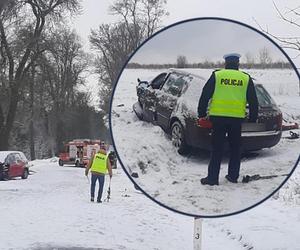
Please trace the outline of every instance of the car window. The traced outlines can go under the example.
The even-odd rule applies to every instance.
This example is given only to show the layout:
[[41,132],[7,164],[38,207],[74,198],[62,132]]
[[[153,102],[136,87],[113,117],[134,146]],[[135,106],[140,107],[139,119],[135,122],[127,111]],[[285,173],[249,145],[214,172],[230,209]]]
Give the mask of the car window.
[[17,163],[21,161],[22,161],[22,160],[19,154],[17,153],[14,154],[15,160],[16,164]]
[[152,79],[151,85],[153,89],[159,89],[164,82],[167,75],[167,73],[163,73],[159,75],[153,80]]
[[275,103],[271,96],[269,94],[265,89],[263,86],[259,85],[255,85],[255,88],[257,96],[258,101],[260,106],[264,107],[265,106],[270,106],[275,105]]
[[28,162],[28,160],[24,154],[25,153],[19,152],[19,154],[23,162]]
[[12,153],[8,155],[5,161],[6,164],[12,164],[16,163],[15,157],[13,153]]
[[184,75],[181,75],[176,73],[172,73],[168,78],[164,85],[163,84],[162,91],[164,91],[166,93],[171,94],[175,96],[179,96],[180,95],[182,90],[186,84],[186,80]]

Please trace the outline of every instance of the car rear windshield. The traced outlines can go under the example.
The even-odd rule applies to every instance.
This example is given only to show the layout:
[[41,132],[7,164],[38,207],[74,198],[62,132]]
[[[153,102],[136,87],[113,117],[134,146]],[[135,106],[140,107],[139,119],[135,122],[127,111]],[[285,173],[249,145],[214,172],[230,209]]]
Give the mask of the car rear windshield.
[[275,105],[275,103],[271,96],[269,94],[266,90],[262,85],[255,85],[256,92],[259,104],[259,106],[263,107],[267,107]]

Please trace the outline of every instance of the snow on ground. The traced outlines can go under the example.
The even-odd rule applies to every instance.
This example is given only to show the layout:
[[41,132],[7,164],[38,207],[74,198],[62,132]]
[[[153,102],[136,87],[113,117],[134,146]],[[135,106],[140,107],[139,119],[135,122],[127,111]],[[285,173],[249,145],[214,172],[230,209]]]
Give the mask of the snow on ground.
[[[46,250],[89,249],[156,250],[185,250],[192,249],[193,218],[174,213],[159,206],[135,190],[125,174],[121,169],[114,170],[114,174],[111,186],[111,199],[109,203],[98,204],[89,202],[89,184],[84,174],[84,169],[70,166],[59,167],[57,163],[50,160],[36,160],[31,168],[31,174],[27,180],[18,179],[0,182],[1,201],[0,206],[1,221],[0,232],[0,250],[17,249]],[[285,201],[278,199],[272,199],[249,211],[237,215],[219,219],[203,219],[202,249],[207,250],[272,250],[276,249],[287,250],[300,250],[300,240],[298,236],[300,231],[300,220],[299,205],[291,201]],[[103,192],[106,195],[108,181]]]
[[[281,200],[275,199],[270,199],[261,205],[243,213],[225,218],[207,220],[207,227],[215,228],[216,231],[227,232],[227,237],[235,241],[247,246],[243,249],[262,250],[300,250],[300,241],[299,237],[300,227],[300,221],[299,204],[282,202]],[[225,247],[224,249],[230,249]],[[297,174],[299,175],[299,170]]]
[[[199,179],[207,175],[207,167],[209,160],[209,154],[202,152],[193,153],[187,157],[180,156],[173,147],[169,138],[160,128],[139,120],[132,110],[132,106],[136,101],[136,79],[148,80],[162,71],[160,70],[133,70],[125,69],[118,83],[114,96],[112,110],[112,131],[117,151],[123,163],[128,171],[138,172],[140,177],[135,179],[142,189],[157,200],[170,207],[183,212],[201,215],[220,215],[238,211],[255,204],[271,194],[283,181],[286,177],[279,177],[267,180],[254,181],[247,184],[230,184],[224,178],[227,172],[228,156],[223,163],[221,169],[219,186],[202,186]],[[289,121],[300,121],[300,100],[298,94],[298,86],[299,82],[293,70],[251,70],[247,71],[255,78],[258,83],[262,83],[273,97],[284,113],[284,118]],[[259,151],[257,155],[243,159],[240,176],[257,174],[264,175],[284,174],[289,173],[294,165],[299,154],[300,140],[294,140],[282,139],[279,144],[272,148]],[[193,70],[192,71],[206,78],[211,74],[212,70]],[[287,131],[282,136],[288,136]]]
[[[129,250],[148,249],[192,249],[192,233],[193,227],[192,220],[183,216],[179,216],[158,206],[143,195],[135,191],[131,183],[120,168],[114,171],[114,175],[111,184],[111,199],[109,203],[105,202],[101,204],[89,202],[89,184],[87,179],[84,175],[84,169],[69,166],[59,167],[57,162],[46,160],[35,161],[32,168],[33,174],[26,180],[18,179],[0,182],[0,195],[1,199],[0,208],[1,219],[0,226],[0,249],[115,249]],[[107,188],[108,180],[107,178],[104,191],[105,199]]]
[[[51,250],[83,249],[124,250],[184,250],[193,248],[193,218],[174,213],[159,206],[139,192],[135,191],[131,182],[120,168],[113,171],[113,176],[111,186],[111,199],[109,203],[105,202],[99,204],[89,202],[89,183],[84,174],[84,169],[71,166],[60,167],[57,162],[50,160],[38,160],[33,162],[29,178],[25,180],[18,178],[8,181],[0,181],[0,188],[1,199],[0,208],[1,219],[0,234],[0,250],[12,249]],[[203,221],[203,249],[208,250],[228,249],[235,250],[246,249],[242,246],[248,243],[243,240],[234,240],[228,237],[228,228],[220,220],[220,225]],[[108,184],[107,178],[104,190],[105,198]]]

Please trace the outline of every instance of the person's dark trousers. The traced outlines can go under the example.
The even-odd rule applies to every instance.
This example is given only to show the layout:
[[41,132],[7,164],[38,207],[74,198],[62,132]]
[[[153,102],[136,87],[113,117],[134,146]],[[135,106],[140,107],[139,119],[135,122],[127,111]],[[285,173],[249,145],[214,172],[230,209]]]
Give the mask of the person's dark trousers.
[[240,167],[240,158],[241,136],[241,125],[242,119],[231,118],[223,117],[211,117],[210,119],[213,125],[212,130],[212,148],[210,162],[208,168],[208,179],[213,182],[218,183],[219,177],[220,168],[223,154],[223,150],[226,137],[226,132],[228,135],[228,141],[230,148],[230,158],[228,168],[228,174],[231,179],[236,180],[238,179]]
[[241,121],[237,119],[238,120],[233,120],[228,128],[228,140],[230,148],[230,158],[228,168],[228,176],[233,180],[237,180],[239,176],[240,169],[241,153]]
[[105,179],[105,176],[104,175],[100,175],[94,174],[92,172],[91,179],[91,198],[94,198],[95,192],[96,181],[98,180],[99,186],[98,192],[97,201],[101,201],[103,190],[104,183]]

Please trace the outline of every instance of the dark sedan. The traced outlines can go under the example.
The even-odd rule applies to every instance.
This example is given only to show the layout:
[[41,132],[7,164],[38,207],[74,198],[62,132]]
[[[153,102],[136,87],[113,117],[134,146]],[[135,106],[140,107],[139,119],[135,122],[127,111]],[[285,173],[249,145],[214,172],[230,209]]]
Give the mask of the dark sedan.
[[[139,119],[150,122],[161,127],[167,133],[171,135],[173,145],[177,148],[179,153],[183,154],[188,152],[191,147],[197,147],[203,149],[210,150],[211,146],[211,129],[199,127],[197,121],[197,108],[202,89],[207,80],[200,76],[180,70],[171,69],[160,74],[149,82],[138,79],[137,93],[138,101],[133,105],[133,109]],[[274,146],[279,142],[281,137],[282,113],[264,87],[260,84],[255,84],[255,87],[259,103],[258,123],[247,123],[248,116],[242,126],[242,146],[244,151],[253,151]]]

